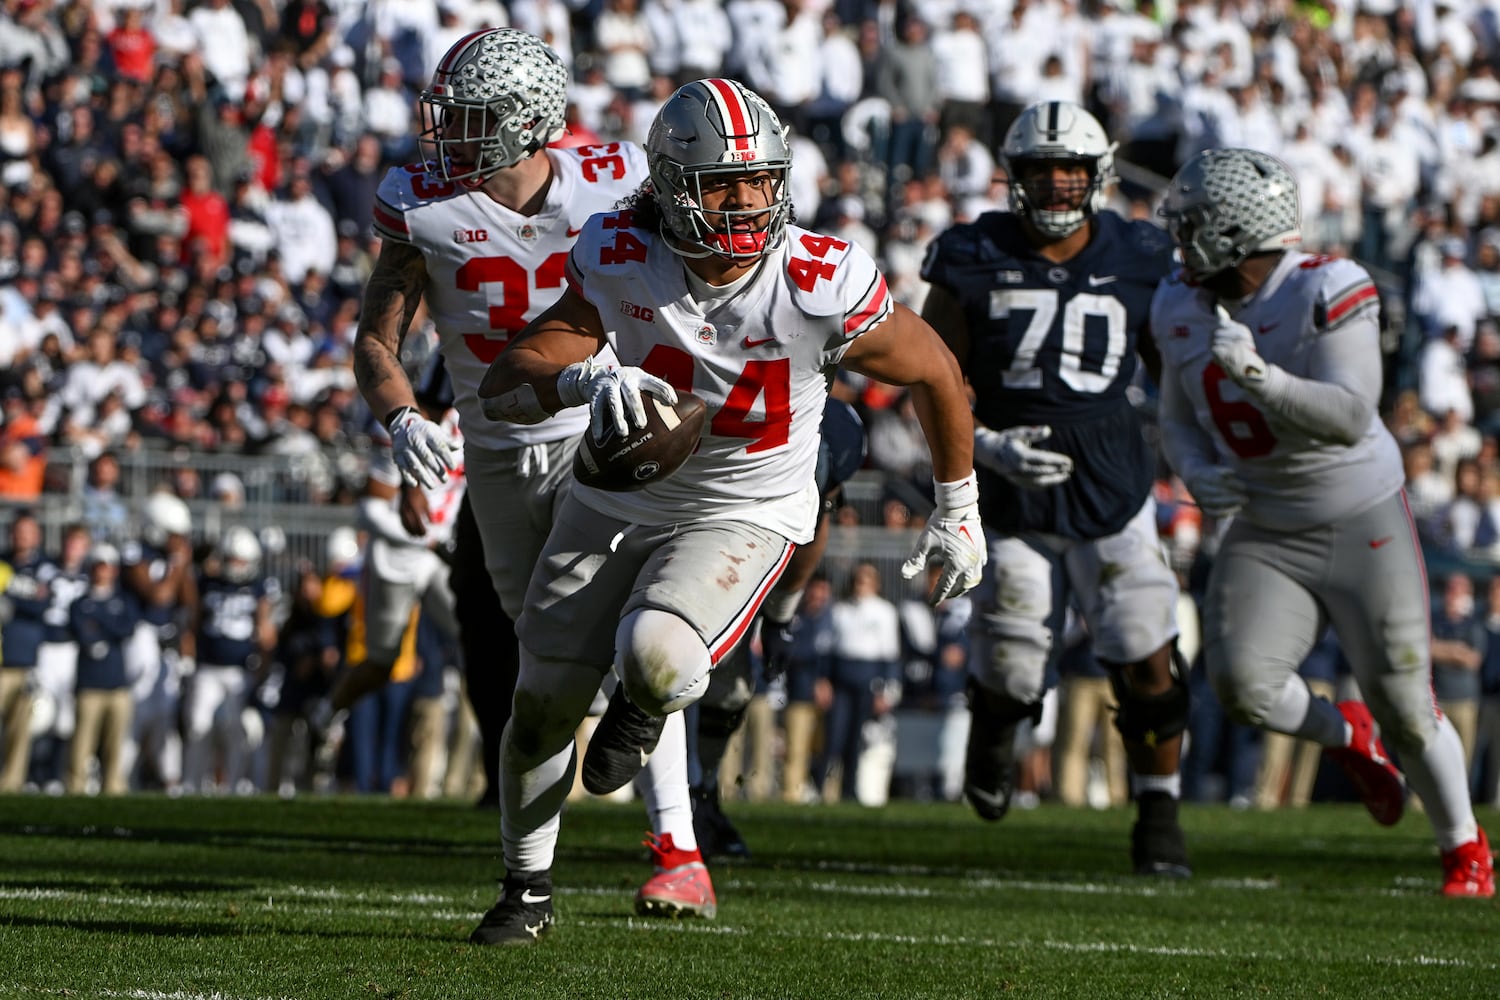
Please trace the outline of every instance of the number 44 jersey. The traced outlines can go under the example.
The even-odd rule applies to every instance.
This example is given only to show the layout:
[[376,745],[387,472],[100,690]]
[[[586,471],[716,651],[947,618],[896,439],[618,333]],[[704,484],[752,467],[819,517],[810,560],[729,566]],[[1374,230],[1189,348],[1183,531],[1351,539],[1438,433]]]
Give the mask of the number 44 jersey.
[[1031,531],[1090,541],[1117,533],[1139,512],[1154,482],[1154,460],[1126,391],[1136,373],[1138,340],[1148,331],[1150,302],[1157,283],[1171,271],[1171,248],[1164,232],[1147,222],[1128,222],[1111,211],[1094,215],[1095,231],[1089,244],[1075,258],[1059,263],[1044,258],[1031,246],[1016,215],[988,212],[974,222],[949,228],[931,244],[922,277],[949,292],[965,314],[970,345],[964,372],[976,395],[976,421],[995,430],[1022,425],[1048,425],[1053,433],[1037,446],[1071,456],[1075,472],[1065,484],[1045,489],[1023,489],[981,468],[981,507],[986,525],[1007,536]]
[[505,207],[486,194],[446,182],[421,163],[391,169],[381,183],[374,208],[374,225],[381,238],[413,246],[424,255],[428,278],[424,299],[439,333],[467,442],[481,448],[502,449],[553,441],[580,434],[588,422],[586,409],[564,411],[552,420],[531,426],[489,421],[478,406],[477,389],[487,369],[508,341],[562,294],[567,256],[586,219],[631,195],[648,176],[643,152],[631,143],[607,144],[546,151],[554,170],[542,209],[528,217]]
[[894,301],[871,256],[852,243],[788,226],[783,245],[765,255],[759,267],[732,284],[715,289],[698,280],[657,233],[636,227],[632,212],[594,216],[579,238],[568,267],[569,283],[596,308],[621,365],[639,367],[704,399],[710,421],[697,450],[674,476],[632,493],[609,493],[575,485],[573,495],[590,508],[633,523],[658,525],[684,520],[751,520],[800,544],[812,539],[818,502],[815,475],[821,423],[831,375],[852,341],[893,315]]

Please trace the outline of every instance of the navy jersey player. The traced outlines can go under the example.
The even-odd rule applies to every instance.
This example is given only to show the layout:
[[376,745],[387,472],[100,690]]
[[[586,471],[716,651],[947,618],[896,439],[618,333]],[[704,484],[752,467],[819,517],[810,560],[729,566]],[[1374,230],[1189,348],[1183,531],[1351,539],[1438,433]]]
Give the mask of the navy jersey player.
[[262,548],[253,531],[239,525],[225,530],[199,581],[199,603],[196,633],[197,664],[185,705],[184,784],[187,791],[215,791],[214,740],[223,748],[223,770],[231,788],[247,773],[249,742],[243,719],[268,654],[276,642],[272,608],[280,593],[279,581],[261,572]]
[[991,213],[942,233],[929,249],[922,274],[933,286],[923,314],[944,336],[963,367],[976,399],[976,462],[981,468],[981,507],[991,552],[986,583],[976,593],[969,680],[972,723],[966,760],[965,795],[983,818],[998,821],[1009,807],[1015,767],[1014,737],[1019,721],[1038,717],[1070,592],[1085,613],[1100,658],[1107,663],[1120,707],[1116,720],[1129,754],[1139,811],[1132,837],[1132,859],[1139,873],[1190,875],[1177,809],[1181,739],[1188,716],[1188,690],[1174,664],[1176,581],[1161,553],[1151,492],[1155,462],[1127,393],[1141,355],[1155,364],[1147,323],[1152,293],[1171,266],[1170,245],[1163,232],[1146,222],[1130,222],[1103,208],[1114,148],[1096,119],[1074,103],[1050,100],[1027,108],[1008,131],[1001,154],[1010,178],[1011,213]]

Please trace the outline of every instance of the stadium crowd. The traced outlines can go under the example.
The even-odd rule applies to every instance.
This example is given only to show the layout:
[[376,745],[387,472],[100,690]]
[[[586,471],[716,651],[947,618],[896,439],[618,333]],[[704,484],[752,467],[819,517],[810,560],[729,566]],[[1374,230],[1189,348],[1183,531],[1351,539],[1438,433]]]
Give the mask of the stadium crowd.
[[[28,508],[76,489],[49,456],[76,455],[89,464],[79,523],[46,558],[88,585],[137,540],[145,495],[120,488],[121,456],[146,452],[293,456],[309,471],[248,499],[351,505],[364,488],[373,419],[356,391],[349,356],[365,280],[380,249],[370,213],[385,170],[421,158],[416,95],[449,45],[477,26],[510,24],[544,38],[572,67],[567,144],[637,141],[676,84],[708,75],[734,75],[765,96],[794,128],[794,206],[809,227],[859,243],[879,260],[899,300],[919,309],[926,290],[919,273],[929,242],[952,223],[1007,207],[1007,181],[995,149],[1015,115],[1036,99],[1067,99],[1089,106],[1120,145],[1117,209],[1149,219],[1163,182],[1193,152],[1217,146],[1249,146],[1283,158],[1300,182],[1306,249],[1359,258],[1379,279],[1388,327],[1388,423],[1404,449],[1410,500],[1431,558],[1445,569],[1434,616],[1437,694],[1465,738],[1481,800],[1494,801],[1500,771],[1500,591],[1488,583],[1500,543],[1500,7],[1484,0],[1319,2],[1058,0],[965,3],[856,0],[383,0],[5,0],[0,12],[0,485],[16,554]],[[962,601],[932,613],[868,575],[845,602],[846,560],[809,592],[799,665],[762,706],[786,710],[760,727],[753,794],[810,798],[832,762],[813,767],[813,719],[834,706],[827,661],[846,642],[887,662],[893,687],[940,718],[931,775],[904,790],[955,799],[962,770]],[[1310,775],[1283,792],[1284,751],[1258,738],[1216,719],[1212,693],[1200,686],[1186,776],[1201,797],[1267,805],[1307,799]],[[848,383],[869,428],[870,466],[888,485],[878,513],[846,503],[838,521],[910,528],[930,471],[908,398],[885,385]],[[1080,721],[1089,681],[1103,681],[1082,640],[1066,656],[1055,783],[1047,768],[1048,723],[1039,725],[1027,790],[1081,802],[1078,756],[1098,728],[1105,802],[1124,799],[1113,729]],[[320,636],[319,671],[348,654],[309,610],[347,564],[331,559],[283,580],[282,635],[258,652],[290,672],[299,625]],[[1199,594],[1217,531],[1163,466],[1157,493],[1160,527],[1186,591]],[[402,706],[393,701],[370,726],[369,756],[342,769],[352,788],[388,791],[407,767],[397,759]],[[245,483],[188,470],[161,485],[183,500],[245,503]],[[437,669],[390,698],[437,699],[455,727],[462,718],[452,670]],[[5,788],[68,782],[61,750],[37,754]],[[891,727],[872,719],[860,759],[902,775]],[[838,632],[839,610],[877,600],[891,611],[843,618],[884,623],[881,640]],[[452,640],[427,629],[412,662],[453,663]],[[245,703],[274,729],[308,693],[293,686],[286,701]],[[1331,685],[1344,677],[1335,645],[1309,658],[1308,673]],[[406,783],[424,795],[443,786],[430,761]],[[244,777],[275,789],[283,769],[268,758]],[[5,692],[21,683],[8,624]],[[209,576],[224,550],[209,543],[193,556]],[[789,760],[784,778],[767,779],[772,752]],[[63,620],[48,642],[79,642]],[[432,342],[414,336],[414,365]],[[56,719],[27,727],[56,737]],[[467,792],[458,770],[446,790]]]

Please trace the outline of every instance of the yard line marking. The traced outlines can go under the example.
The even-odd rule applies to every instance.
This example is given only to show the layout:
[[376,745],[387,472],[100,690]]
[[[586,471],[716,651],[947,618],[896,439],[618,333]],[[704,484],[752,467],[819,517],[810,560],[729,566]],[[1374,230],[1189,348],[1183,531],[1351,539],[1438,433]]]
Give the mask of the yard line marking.
[[[246,997],[215,991],[206,994],[182,991],[165,991],[153,989],[90,989],[88,995],[110,998],[114,1000],[293,1000],[289,997]],[[20,984],[0,984],[0,996],[7,995],[32,994],[46,996],[76,996],[75,991],[65,988],[48,988],[28,986]]]

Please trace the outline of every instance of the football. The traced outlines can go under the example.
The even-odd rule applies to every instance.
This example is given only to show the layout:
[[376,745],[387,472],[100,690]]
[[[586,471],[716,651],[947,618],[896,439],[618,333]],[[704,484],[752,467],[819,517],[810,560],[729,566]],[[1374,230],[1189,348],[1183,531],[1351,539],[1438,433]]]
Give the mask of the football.
[[610,428],[602,440],[596,440],[591,430],[585,433],[575,454],[573,469],[576,480],[582,484],[604,490],[619,492],[637,490],[665,479],[677,471],[697,447],[706,421],[706,404],[700,397],[679,389],[675,407],[646,392],[643,397],[647,419],[644,427],[634,428],[623,439]]

